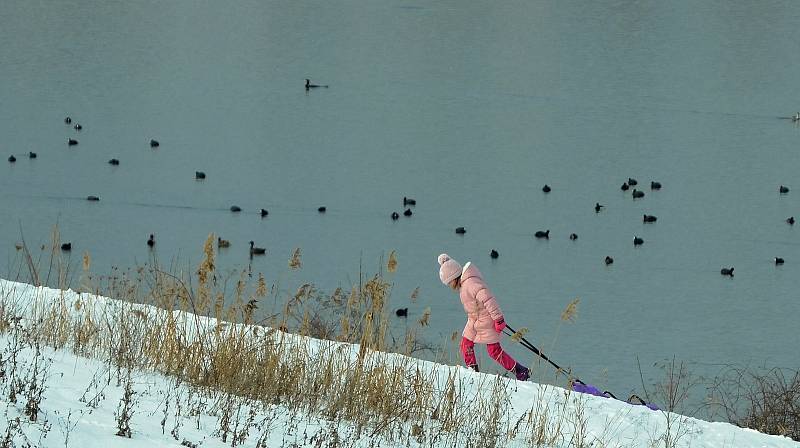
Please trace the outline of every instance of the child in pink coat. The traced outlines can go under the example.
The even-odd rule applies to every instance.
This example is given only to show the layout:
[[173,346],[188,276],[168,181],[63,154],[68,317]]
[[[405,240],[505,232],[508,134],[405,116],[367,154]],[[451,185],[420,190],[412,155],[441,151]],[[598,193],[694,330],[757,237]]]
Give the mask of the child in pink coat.
[[474,343],[486,344],[489,355],[507,370],[514,372],[517,379],[523,381],[529,379],[529,369],[518,363],[501,348],[500,343],[502,336],[502,331],[506,326],[502,312],[494,296],[486,284],[477,268],[469,262],[462,266],[446,254],[442,254],[438,257],[440,281],[454,290],[458,291],[462,304],[467,315],[467,322],[462,334],[461,351],[466,365],[476,371],[479,371],[474,349]]

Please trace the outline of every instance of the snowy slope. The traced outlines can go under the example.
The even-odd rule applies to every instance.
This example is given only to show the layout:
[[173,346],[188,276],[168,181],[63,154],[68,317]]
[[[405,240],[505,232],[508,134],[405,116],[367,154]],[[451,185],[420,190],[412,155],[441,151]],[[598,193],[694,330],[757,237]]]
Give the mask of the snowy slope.
[[[164,376],[147,372],[131,372],[133,414],[130,419],[131,438],[117,436],[125,373],[98,360],[81,358],[68,351],[27,347],[17,352],[18,377],[29,377],[35,371],[46,378],[36,423],[25,416],[25,393],[18,394],[15,404],[9,395],[10,385],[4,384],[0,401],[5,413],[0,419],[0,441],[14,441],[9,446],[139,447],[310,446],[465,446],[470,436],[468,427],[460,428],[448,438],[400,437],[394,440],[372,440],[369,432],[345,422],[333,423],[314,415],[300,415],[284,403],[263,404],[251,401],[238,408],[234,420],[226,425],[236,429],[222,436],[221,402],[209,399],[210,395]],[[766,435],[724,423],[712,423],[601,398],[568,392],[560,388],[528,382],[524,383],[455,367],[414,360],[413,366],[443,378],[458,371],[461,391],[469,404],[469,397],[492,392],[492,387],[499,387],[510,397],[504,409],[508,421],[517,421],[534,407],[545,411],[535,414],[549,425],[561,425],[560,436],[545,446],[606,446],[639,447],[664,446],[665,436],[678,437],[677,446],[698,447],[794,447],[800,445],[784,437]],[[61,300],[70,303],[78,298],[78,294],[0,280],[0,297],[6,305]],[[0,353],[3,357],[2,380],[7,383],[11,350],[17,342],[8,332],[0,336]],[[327,341],[305,340],[320,351],[340,344]],[[509,446],[530,446],[530,437],[521,434]],[[115,300],[94,296],[95,301],[108,304],[108,309],[113,309]],[[358,346],[343,346],[355,356]],[[415,429],[407,425],[408,434],[416,433]],[[377,354],[393,358],[401,356]]]

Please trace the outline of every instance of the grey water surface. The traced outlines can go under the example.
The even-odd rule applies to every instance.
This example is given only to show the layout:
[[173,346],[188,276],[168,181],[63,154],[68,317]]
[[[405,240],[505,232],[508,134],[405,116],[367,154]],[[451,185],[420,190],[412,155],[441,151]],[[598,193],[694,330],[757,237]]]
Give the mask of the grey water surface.
[[[784,219],[800,213],[800,128],[788,118],[800,109],[798,93],[800,8],[796,2],[659,1],[305,1],[5,0],[0,11],[0,137],[0,265],[4,276],[13,276],[21,227],[29,245],[46,245],[57,222],[62,240],[73,242],[72,263],[88,250],[95,273],[146,263],[152,255],[144,241],[154,232],[160,262],[197,267],[206,235],[213,232],[233,242],[216,260],[223,271],[248,267],[248,240],[268,249],[267,256],[254,258],[252,268],[289,290],[308,281],[327,291],[358,281],[359,269],[374,273],[392,249],[400,262],[393,281],[392,307],[409,307],[409,326],[429,306],[433,312],[427,336],[437,344],[462,327],[465,319],[456,295],[438,282],[438,253],[478,264],[512,326],[529,327],[528,339],[581,377],[623,394],[640,387],[639,358],[646,382],[662,376],[654,363],[673,357],[691,363],[694,374],[712,375],[721,364],[799,367],[800,226],[789,226]],[[418,199],[412,218],[389,219],[393,210],[402,213],[404,195]],[[561,311],[577,296],[581,299],[575,323],[560,322]],[[619,187],[630,176],[647,195],[636,201]],[[303,270],[290,273],[286,262],[296,246],[303,250]],[[531,362],[532,355],[507,340],[506,347],[523,362]],[[304,78],[330,87],[305,91]],[[735,278],[720,276],[721,267],[735,266]],[[84,127],[78,132],[62,121],[66,115]],[[548,229],[550,240],[534,240],[534,231]],[[657,223],[643,224],[644,213],[658,215]],[[663,183],[661,191],[650,191],[651,179]],[[193,179],[196,169],[208,174],[203,182]],[[635,234],[646,242],[634,248]],[[151,137],[162,144],[151,150]],[[419,287],[419,299],[408,298]]]

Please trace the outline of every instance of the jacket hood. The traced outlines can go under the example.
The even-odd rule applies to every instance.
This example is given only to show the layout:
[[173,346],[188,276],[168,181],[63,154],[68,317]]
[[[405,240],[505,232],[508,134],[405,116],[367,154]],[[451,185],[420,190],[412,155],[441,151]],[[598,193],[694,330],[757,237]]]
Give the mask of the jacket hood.
[[461,283],[469,279],[475,277],[481,279],[483,278],[480,272],[477,267],[470,262],[467,262],[464,267],[461,277]]

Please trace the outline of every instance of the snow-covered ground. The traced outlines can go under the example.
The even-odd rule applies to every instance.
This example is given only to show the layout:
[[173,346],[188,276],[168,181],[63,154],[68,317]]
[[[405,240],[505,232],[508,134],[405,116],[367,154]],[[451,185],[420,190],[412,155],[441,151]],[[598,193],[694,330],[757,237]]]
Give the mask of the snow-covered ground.
[[[212,447],[235,446],[261,447],[330,446],[465,446],[464,437],[470,430],[467,424],[448,437],[423,437],[424,429],[409,424],[403,427],[413,436],[388,441],[372,439],[369,431],[344,421],[331,422],[319,415],[300,414],[285,403],[262,403],[245,400],[233,415],[221,411],[224,404],[207,399],[209,395],[160,374],[136,371],[130,373],[130,438],[118,436],[125,400],[125,373],[99,360],[78,357],[69,350],[27,347],[14,351],[19,340],[5,331],[0,340],[3,415],[0,419],[0,446],[97,447]],[[677,441],[676,446],[701,447],[795,447],[800,445],[785,437],[773,436],[719,422],[708,422],[602,398],[569,392],[557,387],[515,381],[456,367],[412,359],[410,366],[446,379],[453,371],[458,373],[461,391],[467,397],[480,395],[498,384],[507,397],[502,420],[513,422],[534,415],[560,427],[558,438],[543,446],[601,446],[640,447],[665,446],[665,440]],[[74,293],[0,280],[0,297],[3,303],[34,310],[34,303],[63,300],[70,310],[79,296]],[[28,378],[38,377],[39,391],[21,391],[8,381],[12,378]],[[27,397],[41,395],[36,422],[31,422],[26,412]],[[530,435],[520,434],[505,446],[532,446]],[[305,340],[321,351],[339,343],[317,340]],[[92,300],[108,304],[113,308],[114,300],[94,296]],[[346,346],[345,350],[356,353],[357,346]],[[531,414],[532,408],[545,411]]]

